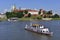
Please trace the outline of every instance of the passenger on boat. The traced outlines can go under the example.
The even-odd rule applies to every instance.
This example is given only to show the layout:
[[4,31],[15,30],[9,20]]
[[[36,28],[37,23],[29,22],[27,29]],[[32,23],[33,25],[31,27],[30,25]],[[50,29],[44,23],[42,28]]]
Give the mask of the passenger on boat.
[[40,28],[44,28],[44,26],[42,25],[40,25]]

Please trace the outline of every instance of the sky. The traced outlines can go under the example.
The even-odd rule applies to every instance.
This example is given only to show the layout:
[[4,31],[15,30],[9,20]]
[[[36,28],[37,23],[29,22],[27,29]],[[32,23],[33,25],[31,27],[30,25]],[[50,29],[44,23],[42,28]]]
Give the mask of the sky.
[[27,8],[36,9],[34,8],[38,9],[51,10],[53,10],[53,14],[54,13],[60,14],[60,0],[0,0],[0,12],[4,12],[5,9],[10,10],[13,5],[16,5],[17,9],[19,7],[23,8]]

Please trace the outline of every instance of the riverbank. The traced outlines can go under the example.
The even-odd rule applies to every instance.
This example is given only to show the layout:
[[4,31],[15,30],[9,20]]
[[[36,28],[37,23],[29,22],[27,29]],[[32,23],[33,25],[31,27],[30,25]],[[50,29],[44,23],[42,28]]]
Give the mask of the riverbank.
[[[43,20],[43,19],[31,18],[18,18],[19,21],[26,21],[33,20],[40,21],[38,20]],[[48,18],[48,20],[60,20],[60,18]],[[1,21],[9,20],[7,18],[0,18],[0,22]],[[47,19],[45,17],[44,19],[47,21]]]
[[[23,21],[34,20],[42,20],[44,19],[39,19],[27,18],[19,18],[19,20]],[[60,18],[47,18],[49,19],[43,18],[46,20],[60,20]]]
[[34,20],[45,20],[43,19],[48,20],[60,20],[60,18],[49,18],[39,19],[27,18],[19,18],[19,20],[23,21]]
[[23,21],[34,20],[31,18],[20,18],[17,20]]
[[8,19],[6,18],[0,18],[0,21],[4,21]]
[[52,18],[52,20],[60,20],[60,18]]

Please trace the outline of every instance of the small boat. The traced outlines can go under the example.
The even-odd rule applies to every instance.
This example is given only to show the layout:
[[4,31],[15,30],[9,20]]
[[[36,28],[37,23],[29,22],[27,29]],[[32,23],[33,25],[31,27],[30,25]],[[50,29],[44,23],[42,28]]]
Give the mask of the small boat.
[[54,32],[50,32],[48,28],[46,28],[42,25],[36,24],[31,24],[30,26],[26,24],[25,29],[30,31],[42,34],[48,35],[52,35],[53,33]]
[[19,18],[14,17],[16,18],[9,18],[8,21],[14,21],[14,22],[19,20],[17,19]]

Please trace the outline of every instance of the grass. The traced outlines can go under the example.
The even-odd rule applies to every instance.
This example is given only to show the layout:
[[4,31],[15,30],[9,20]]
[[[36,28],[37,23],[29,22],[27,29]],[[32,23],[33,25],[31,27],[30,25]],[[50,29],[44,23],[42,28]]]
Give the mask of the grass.
[[39,16],[40,17],[34,16],[29,17],[31,18],[27,17],[20,18],[18,19],[24,21],[31,20],[41,20],[41,17]]
[[[33,18],[19,18],[19,20],[24,21],[33,20],[37,20]],[[60,18],[52,18],[52,20],[60,20]],[[39,20],[43,20],[41,19],[36,19]]]
[[7,20],[7,18],[0,18],[0,22],[1,21]]
[[22,17],[24,18],[19,18],[19,20],[26,21],[32,19],[30,18],[26,18]]
[[52,20],[60,20],[60,18],[52,18]]

